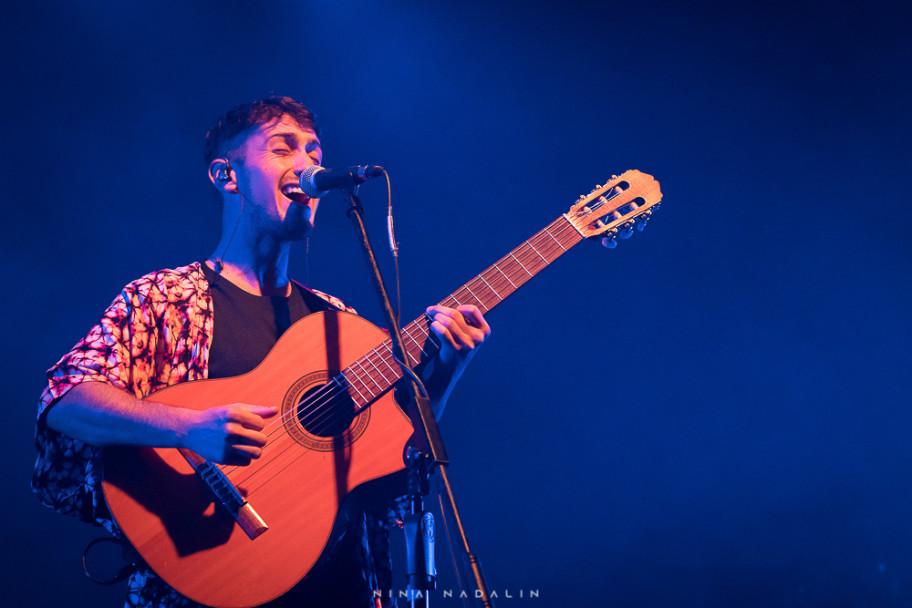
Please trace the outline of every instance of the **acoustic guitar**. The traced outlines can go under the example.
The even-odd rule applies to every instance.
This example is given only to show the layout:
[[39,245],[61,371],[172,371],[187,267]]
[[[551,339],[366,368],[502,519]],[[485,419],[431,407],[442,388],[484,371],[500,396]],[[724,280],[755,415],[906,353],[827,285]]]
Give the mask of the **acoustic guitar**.
[[[267,443],[260,458],[243,467],[216,465],[187,450],[160,448],[105,448],[103,490],[109,509],[124,535],[157,574],[183,595],[203,604],[221,608],[247,608],[279,597],[307,575],[324,550],[344,500],[360,485],[402,471],[404,453],[414,432],[410,419],[395,400],[393,388],[402,377],[385,332],[358,316],[342,312],[322,312],[306,316],[288,329],[257,368],[238,377],[189,382],[162,389],[148,397],[158,402],[197,410],[239,402],[279,407],[280,413],[267,422]],[[440,302],[448,307],[474,303],[484,314],[584,238],[610,238],[645,221],[662,200],[658,181],[638,171],[629,171],[583,196],[564,214]],[[415,365],[434,354],[439,346],[424,315],[402,329],[409,364]]]

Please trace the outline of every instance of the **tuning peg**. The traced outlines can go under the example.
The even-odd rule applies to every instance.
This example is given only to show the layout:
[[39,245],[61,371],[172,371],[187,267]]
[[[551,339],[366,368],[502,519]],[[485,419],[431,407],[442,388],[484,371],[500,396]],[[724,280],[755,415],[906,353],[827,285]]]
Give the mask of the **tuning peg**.
[[633,234],[634,228],[633,230],[633,225],[630,221],[620,226],[618,233],[619,238],[626,239],[630,238]]
[[608,249],[614,249],[617,245],[616,237],[618,236],[618,229],[613,229],[607,232],[606,232],[603,238],[601,238],[601,244]]
[[637,231],[643,231],[647,222],[649,218],[648,214],[638,216],[635,220],[635,223]]

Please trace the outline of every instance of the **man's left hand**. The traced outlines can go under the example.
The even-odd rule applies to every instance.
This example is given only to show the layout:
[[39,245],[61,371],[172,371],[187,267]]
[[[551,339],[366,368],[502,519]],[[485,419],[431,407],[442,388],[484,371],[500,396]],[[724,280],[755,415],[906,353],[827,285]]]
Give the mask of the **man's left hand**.
[[426,313],[432,318],[431,329],[440,338],[441,346],[439,355],[441,364],[448,368],[457,368],[465,364],[484,341],[491,334],[491,330],[478,307],[471,305],[461,305],[454,309],[438,305],[427,308]]
[[453,308],[438,305],[427,308],[426,313],[431,320],[430,328],[439,339],[441,346],[439,352],[426,363],[422,372],[422,378],[425,384],[437,418],[442,414],[443,408],[456,383],[462,374],[467,364],[479,347],[490,334],[491,330],[479,309],[472,305],[463,305]]

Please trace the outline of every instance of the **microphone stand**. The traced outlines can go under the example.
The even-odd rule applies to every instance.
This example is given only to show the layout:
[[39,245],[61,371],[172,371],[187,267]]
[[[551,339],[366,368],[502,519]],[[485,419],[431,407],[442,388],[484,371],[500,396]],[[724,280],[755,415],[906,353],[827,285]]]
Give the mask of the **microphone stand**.
[[[409,567],[409,598],[413,608],[417,605],[428,607],[428,591],[436,589],[436,570],[434,566],[433,543],[434,527],[432,514],[424,510],[422,497],[428,493],[427,480],[432,467],[437,465],[455,523],[473,574],[482,605],[486,608],[494,608],[486,585],[479,560],[471,551],[446,471],[449,461],[429,399],[423,387],[419,387],[416,376],[409,366],[398,322],[394,313],[363,219],[363,208],[357,195],[358,186],[347,190],[350,206],[346,213],[352,220],[388,325],[395,357],[405,377],[409,377],[410,415],[415,426],[421,430],[428,454],[417,454],[410,448],[406,463],[409,467],[409,513],[406,518],[407,543],[410,535],[414,541],[407,547]],[[416,535],[420,526],[424,542],[419,542]],[[418,414],[418,421],[412,414],[415,410]]]

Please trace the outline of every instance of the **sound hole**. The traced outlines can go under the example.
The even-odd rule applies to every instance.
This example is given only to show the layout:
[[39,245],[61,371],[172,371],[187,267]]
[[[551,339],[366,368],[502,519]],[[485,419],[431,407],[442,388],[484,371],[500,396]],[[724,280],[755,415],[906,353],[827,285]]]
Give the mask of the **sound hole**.
[[304,393],[297,407],[297,415],[299,423],[309,433],[316,436],[326,438],[337,436],[343,433],[351,424],[354,418],[356,405],[347,392],[341,392],[333,389],[334,385],[331,383],[314,387]]

